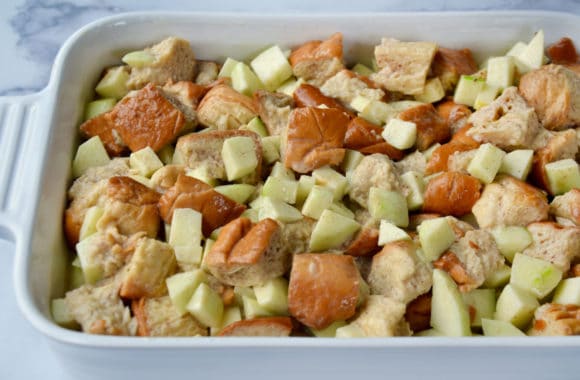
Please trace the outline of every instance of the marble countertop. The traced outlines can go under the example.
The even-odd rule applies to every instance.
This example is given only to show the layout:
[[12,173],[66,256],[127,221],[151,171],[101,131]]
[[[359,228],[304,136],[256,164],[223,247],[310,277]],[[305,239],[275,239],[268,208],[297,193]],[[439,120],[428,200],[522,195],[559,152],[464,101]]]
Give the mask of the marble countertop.
[[[373,0],[357,1],[354,7],[351,0],[305,0],[259,1],[217,0],[203,3],[189,0],[139,0],[1,0],[0,5],[0,40],[3,46],[2,69],[0,73],[0,96],[29,94],[39,91],[47,84],[53,60],[60,46],[75,30],[87,23],[102,17],[122,12],[151,10],[190,11],[324,12],[330,9],[334,12],[350,11],[431,11],[454,10],[521,9],[538,9],[570,12],[580,15],[580,0],[555,1],[551,0],[447,0],[435,2],[424,0]],[[47,343],[21,316],[17,308],[12,289],[13,244],[0,240],[0,321],[0,379],[31,379],[36,378],[65,380],[69,378],[63,371],[59,362],[49,349]]]

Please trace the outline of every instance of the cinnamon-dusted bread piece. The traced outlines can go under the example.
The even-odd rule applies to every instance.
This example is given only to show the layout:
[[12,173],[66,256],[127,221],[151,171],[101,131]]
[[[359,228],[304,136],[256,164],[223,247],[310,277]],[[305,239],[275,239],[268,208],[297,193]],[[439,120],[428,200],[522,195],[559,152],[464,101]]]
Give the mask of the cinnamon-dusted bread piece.
[[378,295],[370,295],[366,303],[362,308],[360,314],[350,323],[360,328],[366,337],[380,337],[403,336],[410,336],[411,332],[409,325],[404,317],[406,308],[404,303],[395,300],[386,296]]
[[177,179],[180,174],[185,174],[185,166],[181,165],[169,164],[171,165],[166,165],[154,172],[150,179],[151,186],[158,192],[161,194],[176,184]]
[[424,196],[423,212],[428,212],[446,215],[451,215],[459,217],[469,213],[475,203],[480,198],[481,185],[478,179],[466,174],[451,171],[445,172],[430,180],[427,184]]
[[359,298],[360,276],[352,256],[332,254],[328,253],[316,254],[307,253],[294,256],[290,277],[288,299],[288,303],[290,314],[306,326],[317,329],[322,329],[336,321],[348,319],[354,315]]
[[369,191],[371,187],[377,187],[386,190],[397,191],[401,192],[402,188],[397,171],[392,161],[385,155],[379,153],[370,155],[364,157],[351,174],[349,192],[350,198],[361,206],[367,209],[368,197]]
[[338,165],[343,160],[345,152],[343,145],[344,138],[349,121],[348,115],[337,109],[323,109],[311,107],[293,109],[290,117],[289,124],[283,139],[282,153],[284,165],[298,173],[307,173],[326,165]]
[[215,191],[212,187],[201,181],[180,173],[174,186],[167,190],[161,197],[158,204],[160,215],[166,223],[170,224],[173,216],[173,211],[178,208],[190,208],[202,213],[202,229],[204,236],[209,236],[212,231],[239,217],[246,207]]
[[478,71],[478,67],[472,55],[471,50],[467,48],[461,49],[451,49],[442,47],[438,47],[436,54],[435,54],[431,68],[433,75],[439,78],[445,91],[450,91],[454,89],[461,75],[469,75]]
[[280,226],[275,220],[268,218],[254,224],[247,218],[242,217],[232,221],[223,227],[218,236],[204,260],[208,269],[217,279],[226,284],[237,286],[250,286],[261,285],[269,280],[281,276],[290,268],[291,254],[283,245]]
[[560,130],[576,126],[580,124],[580,76],[571,70],[561,65],[549,64],[527,73],[520,79],[519,86],[519,91],[526,100],[535,110],[543,126],[550,130]]
[[205,86],[209,85],[216,80],[219,73],[220,66],[217,62],[204,60],[196,60],[196,70],[195,83],[200,85]]
[[177,310],[168,296],[154,298],[142,298],[131,303],[131,309],[137,321],[137,335],[141,336],[162,337],[185,336],[208,336],[207,328],[203,327],[192,315],[188,313],[182,314]]
[[198,107],[197,112],[199,120],[204,125],[220,130],[236,129],[247,123],[259,113],[253,99],[239,93],[230,87],[224,84],[218,84],[210,89],[204,97]]
[[372,123],[361,117],[355,117],[349,122],[344,139],[344,147],[348,149],[356,150],[364,154],[382,153],[394,160],[401,160],[404,156],[404,152],[388,144],[381,135],[383,128]]
[[129,80],[127,84],[130,89],[139,89],[150,83],[162,85],[169,81],[177,82],[180,81],[191,81],[194,79],[196,62],[194,53],[188,41],[175,37],[169,37],[158,43],[145,49],[146,52],[151,54],[154,58],[153,62],[143,67],[132,67]]
[[293,93],[293,98],[297,107],[319,107],[336,108],[341,110],[350,114],[349,110],[337,100],[331,97],[324,95],[318,87],[303,82]]
[[237,321],[228,325],[222,329],[218,335],[221,336],[260,336],[283,337],[288,337],[292,330],[292,320],[288,317],[261,317],[257,318]]
[[550,205],[550,214],[559,217],[565,218],[571,221],[578,226],[580,226],[580,189],[572,189],[564,194],[555,197]]
[[419,151],[423,151],[425,150],[435,143],[444,143],[448,141],[451,136],[449,127],[444,119],[441,117],[432,104],[422,104],[402,111],[398,116],[399,119],[415,123],[417,130],[416,146]]
[[433,174],[437,172],[443,172],[449,170],[450,159],[456,155],[464,152],[468,152],[476,149],[479,147],[480,143],[474,140],[474,139],[467,135],[467,131],[473,126],[471,124],[467,123],[456,132],[450,141],[436,148],[432,153],[426,167],[425,174]]
[[438,113],[446,122],[449,128],[452,135],[454,135],[464,126],[472,112],[466,105],[456,103],[452,100],[446,100],[436,105],[436,109]]
[[527,228],[532,237],[532,244],[522,251],[523,254],[544,260],[550,262],[564,272],[567,272],[570,268],[571,262],[580,257],[580,227],[576,226],[565,226],[552,222],[539,222],[529,224]]
[[403,175],[405,173],[411,171],[419,173],[424,176],[426,170],[427,160],[424,153],[416,150],[412,153],[408,154],[402,159],[394,164],[399,174]]
[[329,78],[344,68],[343,61],[343,38],[341,33],[335,33],[326,40],[322,41],[318,40],[309,41],[292,51],[290,55],[289,59],[294,75],[316,86],[320,86]]
[[176,145],[174,159],[174,163],[179,163],[191,169],[195,169],[201,167],[205,168],[208,176],[214,179],[223,180],[227,180],[227,175],[221,152],[225,141],[229,138],[242,136],[252,138],[254,145],[254,149],[258,163],[255,172],[244,177],[243,181],[249,183],[257,183],[260,179],[263,156],[260,137],[255,132],[244,130],[222,130],[218,131],[211,131],[199,133],[191,133],[179,138]]
[[356,74],[349,70],[343,69],[331,77],[326,80],[320,88],[321,92],[325,95],[337,99],[342,102],[345,106],[349,107],[352,100],[358,96],[361,96],[367,99],[381,101],[385,95],[383,90],[369,86],[367,82],[358,77]]
[[190,81],[170,82],[161,87],[164,95],[173,105],[182,111],[185,116],[188,128],[192,129],[198,124],[196,110],[203,96],[209,91],[210,87],[200,85]]
[[345,249],[344,254],[345,254],[357,257],[362,256],[371,256],[378,252],[381,249],[378,245],[379,229],[373,226],[364,226],[357,234],[347,245]]
[[486,185],[480,197],[472,207],[472,212],[481,228],[489,228],[502,225],[514,225],[525,226],[533,222],[543,221],[547,219],[549,207],[546,196],[542,191],[526,183],[506,175],[499,175],[493,183]]
[[282,93],[275,93],[264,90],[257,90],[254,94],[254,99],[257,105],[258,113],[261,119],[264,123],[268,131],[269,135],[273,136],[278,135],[282,135],[288,124],[290,113],[294,105],[294,101],[292,97]]
[[527,333],[532,336],[565,336],[580,335],[580,306],[574,305],[565,305],[550,303],[540,306],[535,312],[531,330]]

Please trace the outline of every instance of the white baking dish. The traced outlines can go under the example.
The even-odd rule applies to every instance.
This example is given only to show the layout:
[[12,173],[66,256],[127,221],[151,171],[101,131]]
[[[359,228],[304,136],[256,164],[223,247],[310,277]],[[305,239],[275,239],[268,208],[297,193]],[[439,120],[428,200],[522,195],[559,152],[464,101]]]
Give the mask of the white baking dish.
[[425,13],[313,15],[279,15],[146,13],[122,15],[98,21],[82,29],[69,39],[58,54],[48,87],[41,93],[26,97],[0,98],[0,237],[14,240],[16,245],[15,290],[24,316],[46,336],[65,364],[79,379],[152,378],[179,376],[222,378],[228,376],[277,379],[319,376],[341,378],[391,376],[401,379],[443,375],[450,378],[487,379],[494,375],[503,378],[579,378],[575,363],[580,357],[580,337],[544,338],[404,338],[376,339],[249,338],[159,339],[93,336],[59,328],[49,318],[50,297],[62,295],[62,276],[66,256],[61,224],[70,165],[83,106],[103,67],[116,62],[123,52],[148,45],[170,35],[177,35],[190,40],[198,58],[223,59],[226,55],[243,58],[271,43],[292,46],[314,38],[323,38],[339,30],[345,36],[345,54],[350,60],[371,55],[372,47],[385,35],[407,40],[432,40],[449,47],[470,47],[480,56],[503,53],[516,40],[528,40],[537,29],[544,29],[548,43],[566,35],[580,42],[580,17],[561,13],[537,12],[473,12],[468,13]]

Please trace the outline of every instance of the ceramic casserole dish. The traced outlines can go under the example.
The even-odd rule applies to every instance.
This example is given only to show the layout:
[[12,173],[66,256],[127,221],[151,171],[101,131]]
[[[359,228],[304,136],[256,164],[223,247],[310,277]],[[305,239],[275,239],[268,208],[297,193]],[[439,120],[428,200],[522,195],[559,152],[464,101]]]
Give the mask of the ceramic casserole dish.
[[0,98],[0,237],[14,241],[16,246],[15,291],[24,316],[43,334],[75,378],[115,379],[120,378],[152,379],[185,376],[200,378],[224,378],[228,376],[278,379],[321,376],[339,378],[394,376],[400,379],[445,375],[450,378],[488,379],[492,376],[503,378],[578,378],[574,363],[580,356],[580,337],[526,338],[432,338],[428,337],[360,339],[262,338],[145,338],[96,336],[64,329],[52,322],[50,316],[50,299],[63,295],[67,254],[62,229],[62,217],[70,175],[71,160],[78,142],[78,126],[86,103],[103,67],[115,63],[123,53],[144,47],[171,35],[189,39],[197,57],[224,61],[226,55],[243,58],[272,43],[290,47],[340,31],[344,34],[345,55],[351,64],[359,57],[371,55],[373,45],[385,36],[406,40],[429,40],[451,48],[470,47],[478,59],[505,51],[517,40],[528,40],[538,28],[545,30],[547,43],[566,36],[580,42],[580,16],[561,13],[539,12],[469,12],[465,13],[374,13],[298,15],[171,13],[139,13],[116,16],[95,22],[81,29],[65,43],[56,59],[48,87],[40,93],[24,97]]

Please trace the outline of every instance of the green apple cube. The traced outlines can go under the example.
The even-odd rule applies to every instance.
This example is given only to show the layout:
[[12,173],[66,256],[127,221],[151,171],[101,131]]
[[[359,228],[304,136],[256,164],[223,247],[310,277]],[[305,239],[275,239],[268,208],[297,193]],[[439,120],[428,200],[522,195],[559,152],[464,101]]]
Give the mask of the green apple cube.
[[511,268],[504,263],[500,267],[500,268],[495,271],[491,274],[487,276],[483,285],[486,288],[499,288],[503,286],[509,282],[511,275]]
[[414,335],[414,336],[421,337],[438,337],[443,336],[445,335],[433,328],[429,328],[431,329],[423,330],[415,334]]
[[536,69],[540,68],[542,66],[544,59],[544,34],[543,30],[539,30],[532,39],[527,45],[517,56],[520,63],[517,69],[523,69],[522,73]]
[[186,313],[187,311],[186,307],[194,292],[200,284],[207,281],[207,276],[203,270],[198,269],[191,271],[178,273],[166,279],[166,284],[169,296],[173,304],[182,315]]
[[423,221],[417,228],[419,238],[425,257],[429,261],[433,261],[435,260],[452,245],[455,240],[455,234],[446,217],[441,217]]
[[129,73],[124,66],[116,66],[108,69],[103,78],[99,82],[95,88],[95,90],[101,97],[119,99],[123,98],[128,92],[127,83],[129,79]]
[[482,318],[482,326],[483,334],[486,336],[500,337],[503,336],[526,336],[522,331],[509,322],[497,320],[492,319]]
[[225,308],[223,314],[222,323],[220,327],[214,327],[210,328],[210,336],[216,336],[227,326],[235,322],[242,320],[242,314],[239,306],[230,306]]
[[438,269],[434,269],[433,274],[432,300],[431,303],[431,327],[439,331],[445,336],[471,336],[470,323],[470,319],[467,307],[456,284],[450,276],[444,271]]
[[330,210],[334,212],[349,218],[353,219],[355,218],[355,214],[347,207],[341,202],[334,202],[327,208]]
[[145,51],[142,50],[130,52],[126,54],[122,57],[122,61],[128,65],[135,68],[141,68],[146,67],[152,65],[155,61],[155,57],[152,53]]
[[520,150],[515,150],[506,154],[503,159],[498,173],[503,173],[508,174],[520,180],[525,181],[530,171],[532,166],[533,156],[533,150],[529,149],[524,149]]
[[263,285],[253,287],[256,299],[259,305],[277,315],[288,315],[288,280],[282,277],[278,277],[270,280]]
[[521,289],[529,291],[539,299],[543,298],[551,292],[558,284],[562,278],[563,272],[549,262],[544,260],[518,253],[514,257],[512,266],[510,284],[516,286]]
[[79,146],[73,160],[72,169],[73,175],[75,178],[79,177],[86,172],[88,168],[107,165],[110,161],[110,159],[102,142],[99,136],[94,136],[80,145]]
[[280,136],[266,136],[268,137],[263,137],[261,141],[262,143],[263,160],[268,165],[280,159],[280,146],[281,140]]
[[301,86],[304,82],[305,81],[301,78],[297,79],[293,77],[292,77],[280,85],[281,86],[276,89],[276,92],[279,92],[285,94],[289,96],[293,96],[294,93],[297,88]]
[[318,220],[322,214],[325,209],[328,209],[333,202],[333,192],[329,189],[325,187],[321,186],[315,185],[310,192],[307,197],[303,205],[302,210],[302,214],[311,218]]
[[203,247],[200,245],[189,245],[185,246],[173,246],[175,256],[178,263],[186,267],[199,266],[202,260],[203,252]]
[[473,107],[475,110],[479,110],[479,109],[488,105],[495,100],[499,93],[499,88],[495,87],[485,84],[482,89],[478,94],[474,102]]
[[298,182],[297,204],[301,204],[304,202],[315,185],[315,181],[313,177],[306,175],[301,175]]
[[87,120],[109,111],[114,107],[117,101],[113,98],[106,98],[92,101],[87,104],[85,110],[84,119]]
[[103,272],[102,263],[96,259],[95,251],[99,246],[98,235],[94,234],[77,243],[75,247],[81,266],[84,277],[85,283],[90,284],[94,284],[103,278]]
[[249,204],[249,206],[253,209],[259,210],[263,205],[267,197],[260,195],[259,196],[252,200]]
[[[185,173],[186,175],[199,180],[211,186],[216,186],[218,182],[216,178],[211,175],[206,165],[200,165],[195,168],[191,169],[187,168]],[[223,157],[223,152],[222,155]]]
[[51,312],[52,318],[54,322],[61,326],[68,327],[72,327],[76,325],[76,321],[73,316],[68,309],[64,298],[56,298],[51,301]]
[[423,206],[424,200],[425,184],[423,176],[421,173],[413,171],[409,171],[400,176],[400,178],[403,184],[408,190],[409,192],[406,198],[408,210],[418,210]]
[[489,143],[485,143],[480,146],[467,168],[468,173],[477,178],[486,184],[492,183],[501,166],[503,158],[506,154],[504,151]]
[[328,250],[333,248],[337,248],[346,241],[350,240],[355,233],[361,228],[360,224],[352,219],[326,209],[321,215],[312,232],[309,244],[309,247],[312,252],[319,252]]
[[438,143],[432,144],[429,148],[422,152],[423,156],[425,157],[426,161],[429,161],[434,151],[442,145]]
[[70,289],[75,289],[85,284],[84,275],[84,274],[81,267],[72,266],[70,270],[70,274],[69,283]]
[[241,215],[241,217],[245,217],[251,220],[253,224],[259,222],[259,210],[257,209],[247,208]]
[[369,76],[375,72],[372,69],[365,65],[360,63],[356,63],[352,68],[351,71],[352,71],[357,74],[363,76]]
[[242,62],[238,62],[234,67],[231,72],[231,78],[232,88],[241,93],[248,96],[252,96],[255,91],[264,87],[260,80],[252,70],[249,66]]
[[282,83],[292,76],[293,72],[288,60],[279,46],[275,45],[265,50],[251,61],[250,65],[261,81],[269,91],[272,91],[279,87]]
[[519,288],[508,283],[504,288],[497,300],[496,309],[494,319],[509,322],[518,328],[523,329],[531,321],[534,312],[539,306],[538,300],[536,299],[535,295],[528,291]]
[[131,153],[129,161],[131,168],[136,170],[139,174],[145,177],[149,177],[157,170],[163,167],[163,163],[156,154],[151,147],[146,147],[138,151]]
[[249,287],[235,286],[234,289],[234,293],[237,305],[242,305],[243,303],[243,298],[246,297],[251,299],[256,300],[255,294],[253,288]]
[[366,337],[366,335],[364,331],[357,325],[353,324],[347,324],[347,325],[337,328],[335,332],[335,337],[338,338],[361,338]]
[[266,196],[274,199],[278,199],[282,201],[287,203],[292,204],[296,203],[297,194],[298,190],[298,181],[294,180],[290,180],[283,178],[269,176],[267,179],[262,188],[261,192],[263,196]]
[[552,302],[559,304],[569,304],[573,305],[580,306],[580,277],[572,277],[574,278],[569,278],[562,281],[561,282],[556,289]]
[[345,174],[345,176],[348,179],[349,176],[362,160],[364,157],[364,155],[358,151],[349,149],[347,149],[343,160],[341,164],[341,168]]
[[355,97],[351,103],[351,107],[359,112],[359,116],[360,116],[372,123],[379,125],[384,125],[388,120],[394,116],[394,112],[392,107],[388,104],[382,101],[370,100],[365,104],[365,99],[363,98]]
[[209,273],[209,269],[207,264],[206,259],[208,256],[208,254],[212,247],[215,242],[215,239],[210,238],[206,238],[205,241],[203,248],[202,259],[200,264],[200,268],[205,271]]
[[202,214],[195,210],[188,208],[178,208],[174,210],[171,226],[168,243],[174,247],[179,246],[195,246],[200,245],[202,234]]
[[381,220],[379,230],[379,234],[378,245],[383,246],[389,243],[404,240],[411,240],[411,239],[407,232],[393,224],[385,220]]
[[256,116],[248,122],[248,124],[239,128],[239,129],[248,130],[253,132],[257,134],[261,137],[267,137],[269,134],[263,122],[259,116]]
[[245,319],[252,319],[258,317],[266,317],[275,315],[271,311],[260,305],[254,297],[246,295],[241,295],[242,302]]
[[256,153],[256,148],[253,140],[251,137],[243,136],[230,137],[224,141],[221,154],[224,164],[228,181],[232,181],[243,177],[254,172],[256,170],[258,163],[258,159]]
[[234,67],[240,62],[232,58],[228,57],[225,61],[220,70],[218,74],[218,78],[227,77],[231,77]]
[[186,306],[186,310],[191,314],[202,324],[209,327],[217,327],[221,326],[223,315],[224,306],[221,297],[205,283],[200,283],[195,290],[191,298]]
[[318,329],[310,328],[310,332],[315,336],[319,338],[332,338],[336,337],[336,333],[337,329],[341,328],[346,326],[348,324],[344,321],[335,321],[328,326],[322,329]]
[[262,220],[267,218],[271,218],[279,221],[283,223],[290,223],[295,222],[301,220],[303,216],[300,211],[284,202],[280,200],[269,197],[263,196],[263,200],[260,208],[259,209],[259,219]]
[[364,112],[370,105],[372,101],[372,100],[368,98],[361,95],[356,95],[351,101],[350,106],[356,111],[360,113]]
[[474,317],[471,322],[471,326],[480,327],[482,323],[482,318],[493,318],[495,312],[496,298],[496,294],[495,289],[475,289],[466,293],[462,293],[463,299],[466,305],[471,309],[475,311]]
[[580,188],[580,168],[578,163],[573,158],[556,161],[545,165],[546,174],[548,179],[550,190],[555,195],[563,194],[574,188]]
[[98,206],[94,206],[87,209],[79,234],[79,241],[83,240],[97,232],[97,224],[99,220],[102,216],[104,212],[104,209]]
[[175,149],[171,144],[167,144],[169,145],[166,145],[157,152],[158,157],[160,158],[164,165],[168,165],[173,163],[173,157],[175,153]]
[[527,45],[526,43],[522,41],[517,41],[510,49],[506,54],[506,56],[515,57],[519,55],[526,49]]
[[439,78],[435,77],[426,81],[423,91],[421,94],[415,96],[415,99],[421,102],[428,103],[433,103],[437,102],[445,97],[445,91]]
[[415,143],[417,135],[417,128],[415,123],[394,118],[387,123],[387,124],[383,130],[382,134],[381,134],[385,141],[396,148],[403,150],[413,147]]
[[485,81],[481,79],[474,76],[461,75],[455,90],[453,99],[455,103],[467,105],[472,107],[474,104],[478,94],[483,88]]
[[270,175],[271,177],[284,178],[290,180],[295,180],[295,175],[291,168],[287,168],[279,161],[277,161],[273,166]]
[[330,167],[329,166],[325,166],[320,168],[316,169],[312,172],[312,176],[314,179],[316,184],[330,188],[333,192],[333,196],[335,201],[341,200],[347,191],[348,182],[345,176],[344,176]]
[[527,228],[520,226],[498,226],[489,231],[493,236],[499,250],[505,257],[508,261],[513,262],[514,256],[517,252],[521,252],[532,243],[532,237]]
[[406,199],[400,192],[387,190],[375,187],[371,187],[369,191],[368,204],[368,209],[372,217],[377,220],[385,219],[400,227],[407,227],[409,223],[409,219]]
[[249,198],[255,193],[256,187],[252,185],[246,184],[232,184],[228,185],[215,186],[214,190],[227,197],[241,204],[246,203]]
[[513,85],[514,81],[515,66],[513,57],[509,56],[503,56],[499,57],[492,57],[488,59],[486,81],[487,85],[495,88],[504,89]]

